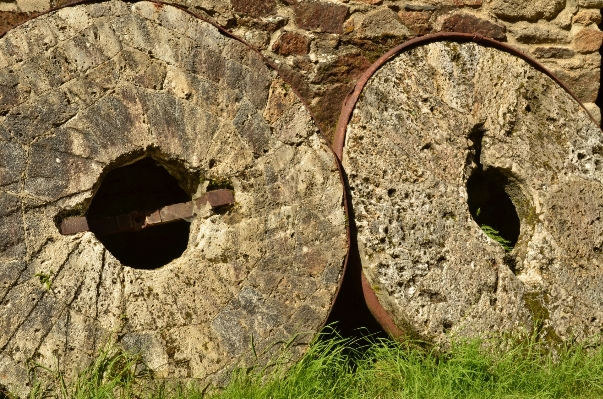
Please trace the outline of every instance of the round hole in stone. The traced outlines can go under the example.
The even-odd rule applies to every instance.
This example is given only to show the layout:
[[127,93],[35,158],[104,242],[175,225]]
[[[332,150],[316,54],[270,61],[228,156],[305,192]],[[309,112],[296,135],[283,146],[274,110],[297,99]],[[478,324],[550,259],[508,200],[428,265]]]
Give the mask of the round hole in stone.
[[[165,206],[190,201],[191,197],[178,185],[178,180],[152,158],[148,157],[131,164],[111,170],[104,178],[88,209],[87,218],[91,220],[117,216],[140,210],[156,210]],[[140,269],[156,269],[181,256],[187,247],[191,223],[181,220],[172,223],[150,227],[134,232],[125,232],[97,237],[109,252],[124,265]]]
[[498,242],[507,252],[511,251],[516,244],[520,233],[520,219],[512,201],[505,189],[509,184],[509,178],[495,168],[489,168],[485,170],[478,168],[470,177],[467,182],[468,203],[470,212],[475,221],[489,237]]

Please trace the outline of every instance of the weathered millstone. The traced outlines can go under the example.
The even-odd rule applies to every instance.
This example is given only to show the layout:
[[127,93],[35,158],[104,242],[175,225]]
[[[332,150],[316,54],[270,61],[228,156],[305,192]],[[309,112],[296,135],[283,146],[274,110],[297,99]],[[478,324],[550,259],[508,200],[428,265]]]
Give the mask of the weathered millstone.
[[541,69],[519,57],[490,46],[439,40],[410,46],[394,56],[369,77],[356,102],[346,130],[343,164],[349,179],[363,273],[378,302],[372,304],[375,312],[383,311],[401,332],[437,342],[448,342],[452,336],[483,336],[538,331],[549,342],[588,338],[600,333],[603,326],[603,214],[603,134],[576,100]]
[[[301,333],[298,342],[308,342],[325,322],[339,283],[347,250],[346,219],[342,203],[343,188],[335,156],[320,136],[308,112],[288,86],[257,53],[208,24],[176,8],[146,2],[130,3],[114,1],[63,8],[14,29],[0,40],[0,320],[0,383],[16,393],[26,393],[30,382],[27,368],[35,363],[73,375],[94,358],[96,352],[112,339],[130,351],[140,352],[156,377],[220,381],[234,365],[252,355],[252,344],[259,355]],[[63,236],[58,229],[64,217],[85,214],[93,201],[111,201],[111,186],[96,198],[105,177],[118,185],[124,182],[110,173],[126,166],[152,170],[157,164],[168,170],[182,189],[175,202],[201,198],[214,187],[234,190],[234,206],[214,210],[206,200],[191,221],[182,255],[153,271],[122,265],[91,232]],[[132,253],[150,251],[149,245],[129,248]],[[294,347],[294,354],[302,354],[304,346]],[[147,184],[130,176],[133,185]]]

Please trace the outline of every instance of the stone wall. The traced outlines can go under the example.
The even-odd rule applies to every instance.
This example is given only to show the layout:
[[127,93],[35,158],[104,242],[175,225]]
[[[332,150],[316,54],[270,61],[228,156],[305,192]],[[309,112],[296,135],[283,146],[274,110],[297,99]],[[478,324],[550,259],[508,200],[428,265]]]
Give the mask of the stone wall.
[[[507,43],[522,50],[538,59],[570,87],[596,118],[600,120],[600,112],[595,103],[599,91],[602,33],[599,29],[603,0],[337,0],[327,1],[285,0],[167,0],[168,3],[181,5],[240,36],[267,56],[275,60],[281,70],[307,102],[324,132],[332,136],[343,100],[361,73],[382,54],[395,45],[417,36],[440,31],[475,32]],[[65,4],[66,0],[0,0],[0,31],[6,30],[35,13]]]

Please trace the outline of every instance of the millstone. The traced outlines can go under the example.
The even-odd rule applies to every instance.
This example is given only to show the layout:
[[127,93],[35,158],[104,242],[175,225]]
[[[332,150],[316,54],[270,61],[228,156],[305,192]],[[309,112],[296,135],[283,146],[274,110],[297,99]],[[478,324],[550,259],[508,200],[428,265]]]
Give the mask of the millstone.
[[[208,24],[176,8],[146,2],[130,3],[112,1],[66,8],[41,16],[9,32],[0,42],[0,345],[0,383],[17,393],[28,391],[28,368],[35,363],[72,376],[94,358],[100,349],[113,342],[141,355],[156,377],[222,382],[232,367],[256,355],[274,356],[281,344],[297,336],[297,344],[307,343],[324,324],[339,285],[348,244],[341,178],[334,154],[320,136],[308,112],[290,88],[257,53]],[[149,226],[141,231],[108,229],[99,237],[85,228],[68,232],[66,219],[76,217],[110,221],[137,214],[146,215]],[[159,209],[175,209],[187,205],[186,211],[166,225],[150,226]],[[293,357],[300,355],[306,346],[293,344]]]
[[603,135],[580,104],[538,65],[496,47],[464,41],[455,42],[442,39],[415,44],[396,54],[370,77],[359,95],[344,131],[343,165],[348,174],[362,268],[370,295],[377,296],[372,309],[395,332],[446,344],[453,336],[480,337],[537,332],[551,344],[574,339],[583,340],[602,332],[603,312],[603,182]]

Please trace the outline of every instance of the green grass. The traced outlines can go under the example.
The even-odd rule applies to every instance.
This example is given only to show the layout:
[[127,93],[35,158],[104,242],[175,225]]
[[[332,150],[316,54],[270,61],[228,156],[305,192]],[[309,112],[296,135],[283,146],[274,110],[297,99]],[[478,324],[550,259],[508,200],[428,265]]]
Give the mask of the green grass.
[[151,375],[136,375],[135,370],[140,361],[137,357],[116,351],[107,350],[72,384],[66,385],[59,374],[55,374],[55,382],[43,390],[40,386],[32,393],[31,398],[208,398],[216,399],[239,398],[263,399],[294,398],[545,398],[603,398],[603,348],[577,345],[557,349],[554,353],[547,351],[534,339],[520,341],[504,351],[485,350],[493,345],[478,341],[455,343],[444,353],[411,342],[399,343],[389,340],[376,339],[367,344],[335,337],[317,340],[300,361],[288,367],[273,365],[268,369],[263,367],[235,370],[229,385],[223,389],[203,392],[202,388],[179,386],[168,388],[153,380]]

